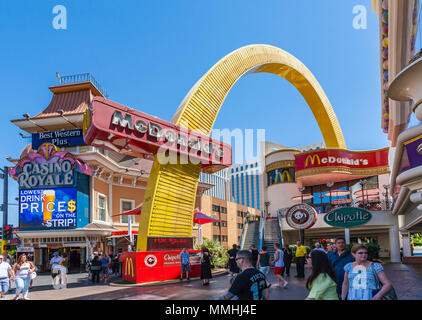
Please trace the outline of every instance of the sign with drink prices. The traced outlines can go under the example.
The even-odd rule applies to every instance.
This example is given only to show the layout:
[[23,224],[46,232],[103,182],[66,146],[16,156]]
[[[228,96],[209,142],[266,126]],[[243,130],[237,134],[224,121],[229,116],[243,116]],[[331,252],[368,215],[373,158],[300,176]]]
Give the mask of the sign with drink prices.
[[76,188],[57,188],[53,189],[30,189],[20,190],[19,195],[19,230],[42,229],[72,229],[77,227],[77,212],[76,208],[77,198],[77,192]]

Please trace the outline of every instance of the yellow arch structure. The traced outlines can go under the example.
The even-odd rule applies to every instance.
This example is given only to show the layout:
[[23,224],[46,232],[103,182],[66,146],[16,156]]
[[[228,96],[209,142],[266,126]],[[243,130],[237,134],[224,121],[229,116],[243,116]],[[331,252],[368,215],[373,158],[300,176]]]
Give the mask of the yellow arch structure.
[[[346,148],[341,128],[331,105],[321,86],[311,72],[296,58],[285,51],[273,46],[265,45],[249,45],[233,51],[218,62],[198,81],[183,100],[172,119],[172,123],[209,135],[222,105],[231,88],[243,75],[264,72],[278,75],[289,81],[302,95],[312,111],[321,131],[327,148]],[[200,165],[188,164],[180,165],[160,164],[156,155],[147,186],[139,228],[137,247],[137,251],[147,251],[147,237],[192,237],[192,220],[196,197],[196,193],[200,170]]]

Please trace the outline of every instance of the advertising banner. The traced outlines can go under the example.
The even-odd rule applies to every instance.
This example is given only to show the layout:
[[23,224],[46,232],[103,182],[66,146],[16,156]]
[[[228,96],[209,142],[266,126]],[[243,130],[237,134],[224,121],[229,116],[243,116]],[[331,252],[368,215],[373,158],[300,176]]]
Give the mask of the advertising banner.
[[44,229],[72,229],[77,227],[77,212],[76,208],[77,198],[77,188],[53,188],[51,189],[29,189],[25,190],[21,189],[19,192],[19,228],[23,230],[28,230],[33,229],[37,230]]
[[335,227],[344,228],[349,228],[368,223],[372,219],[372,214],[368,211],[361,208],[351,207],[349,208],[341,208],[335,209],[328,213],[324,217],[324,221],[328,224]]

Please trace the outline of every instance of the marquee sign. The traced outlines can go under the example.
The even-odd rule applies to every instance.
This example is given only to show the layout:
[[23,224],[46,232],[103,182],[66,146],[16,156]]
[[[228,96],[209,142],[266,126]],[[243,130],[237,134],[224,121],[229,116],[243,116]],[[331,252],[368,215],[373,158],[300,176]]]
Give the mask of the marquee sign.
[[147,154],[153,154],[164,152],[185,156],[187,161],[201,164],[205,172],[213,172],[231,165],[232,161],[231,146],[222,142],[196,132],[165,121],[100,97],[95,97],[84,119],[84,139],[87,144],[108,149],[142,158]]
[[302,153],[295,155],[296,167],[295,171],[298,172],[309,169],[315,169],[312,171],[324,171],[324,169],[330,169],[343,168],[348,169],[347,172],[359,174],[360,171],[363,175],[366,169],[367,172],[379,168],[388,168],[388,148],[364,152],[351,151],[342,149],[322,149]]
[[317,218],[317,211],[311,206],[307,204],[298,204],[289,208],[286,213],[285,217],[287,222],[289,226],[295,229],[303,230],[311,228],[316,222]]
[[328,224],[335,227],[345,228],[349,228],[365,224],[371,220],[372,214],[368,211],[364,209],[355,207],[349,207],[345,208],[341,208],[335,209],[328,213],[324,217],[324,221]]

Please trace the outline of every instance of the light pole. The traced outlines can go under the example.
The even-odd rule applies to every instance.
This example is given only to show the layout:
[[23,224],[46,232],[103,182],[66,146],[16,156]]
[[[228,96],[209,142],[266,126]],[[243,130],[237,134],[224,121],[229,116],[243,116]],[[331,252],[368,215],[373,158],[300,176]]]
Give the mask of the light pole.
[[265,201],[265,204],[264,202],[266,209],[266,215],[268,218],[269,214],[268,207],[270,206],[271,202],[269,201]]
[[298,188],[298,189],[301,193],[301,202],[303,205],[303,192],[305,189],[305,187],[303,186],[301,187]]
[[383,193],[385,196],[386,210],[389,210],[389,203],[388,190],[390,186],[391,185],[386,184],[388,185],[383,185],[384,189],[385,189],[385,193]]
[[364,186],[367,182],[367,180],[365,179],[363,179],[358,182],[361,184],[362,192],[362,198],[363,208],[365,209],[364,191]]

